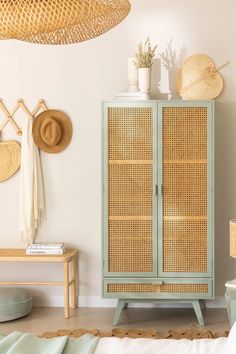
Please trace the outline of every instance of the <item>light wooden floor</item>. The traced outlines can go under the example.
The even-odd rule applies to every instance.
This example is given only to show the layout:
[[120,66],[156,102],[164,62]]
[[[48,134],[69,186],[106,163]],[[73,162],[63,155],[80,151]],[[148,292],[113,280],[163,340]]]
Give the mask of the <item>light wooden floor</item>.
[[[63,308],[33,308],[32,312],[24,318],[13,321],[0,324],[0,333],[7,334],[14,331],[30,332],[36,334],[41,334],[47,331],[54,331],[60,329],[74,329],[83,328],[90,329],[95,328],[103,330],[109,330],[113,328],[111,325],[114,309],[112,308],[83,308],[72,311],[72,317],[66,321],[64,318]],[[157,330],[181,329],[185,329],[192,323],[196,323],[196,318],[192,309],[187,309],[143,308],[128,308],[122,312],[120,327],[127,328],[153,328]],[[211,329],[218,332],[222,332],[229,329],[227,314],[225,309],[206,309],[204,316],[206,324],[206,328]]]

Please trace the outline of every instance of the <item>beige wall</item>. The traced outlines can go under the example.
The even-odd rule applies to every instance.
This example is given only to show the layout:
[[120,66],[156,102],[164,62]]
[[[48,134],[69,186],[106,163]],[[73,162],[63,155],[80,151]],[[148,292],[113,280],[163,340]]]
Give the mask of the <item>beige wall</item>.
[[[46,190],[47,208],[47,219],[40,230],[38,241],[63,241],[80,249],[80,295],[99,296],[101,285],[101,249],[100,245],[101,209],[100,202],[101,168],[100,145],[101,147],[100,100],[113,98],[116,93],[126,89],[126,68],[127,58],[133,55],[137,43],[149,35],[152,42],[158,44],[158,52],[164,52],[168,42],[176,53],[185,56],[200,52],[208,54],[219,65],[229,59],[231,64],[222,71],[225,81],[224,92],[216,104],[215,159],[215,178],[216,201],[215,205],[216,225],[216,280],[217,295],[223,295],[225,280],[230,279],[236,274],[236,262],[228,257],[228,220],[236,215],[236,76],[235,19],[236,5],[235,0],[201,0],[197,2],[193,0],[132,0],[132,11],[126,20],[117,27],[99,38],[79,44],[67,46],[43,46],[11,41],[0,42],[0,94],[11,108],[17,98],[23,97],[28,105],[33,107],[39,98],[45,98],[49,107],[61,109],[68,113],[73,121],[74,133],[72,142],[64,152],[57,155],[42,154]],[[21,247],[18,229],[18,196],[19,174],[0,185],[0,247]],[[29,270],[28,266],[5,266],[0,269],[1,278],[9,278],[20,279],[20,274],[24,272],[27,279],[37,277],[43,279],[44,275],[52,279],[59,279],[60,273],[59,266],[34,265]],[[173,87],[173,69],[168,80],[168,73],[158,59],[154,66],[153,79],[154,96],[158,91],[158,98],[166,97],[170,86]],[[62,295],[62,289],[39,289],[39,294]],[[9,128],[4,137],[10,136],[17,138]]]

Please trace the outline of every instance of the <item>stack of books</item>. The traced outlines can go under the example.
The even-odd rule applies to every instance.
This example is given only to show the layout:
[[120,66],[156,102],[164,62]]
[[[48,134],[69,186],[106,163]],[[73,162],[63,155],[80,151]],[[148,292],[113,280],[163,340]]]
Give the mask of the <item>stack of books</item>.
[[65,246],[64,243],[35,243],[33,244],[32,244],[26,248],[26,255],[60,255],[64,254],[65,250]]

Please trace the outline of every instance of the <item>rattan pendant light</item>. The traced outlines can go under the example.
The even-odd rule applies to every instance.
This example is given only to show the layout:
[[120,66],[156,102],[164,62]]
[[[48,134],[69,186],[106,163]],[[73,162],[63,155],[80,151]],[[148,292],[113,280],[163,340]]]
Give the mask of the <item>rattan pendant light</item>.
[[17,39],[40,44],[67,44],[81,42],[98,36],[120,23],[128,14],[131,6],[128,0],[0,0],[0,39]]

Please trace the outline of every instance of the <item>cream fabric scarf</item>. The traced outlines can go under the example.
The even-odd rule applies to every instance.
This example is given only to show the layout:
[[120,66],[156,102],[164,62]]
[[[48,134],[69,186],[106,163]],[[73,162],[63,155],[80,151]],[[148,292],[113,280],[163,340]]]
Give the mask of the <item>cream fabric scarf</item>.
[[33,119],[23,119],[22,130],[21,155],[20,182],[20,229],[22,240],[26,245],[31,244],[36,238],[39,225],[45,217],[45,202],[43,178],[40,156],[38,148],[34,142],[32,132]]

